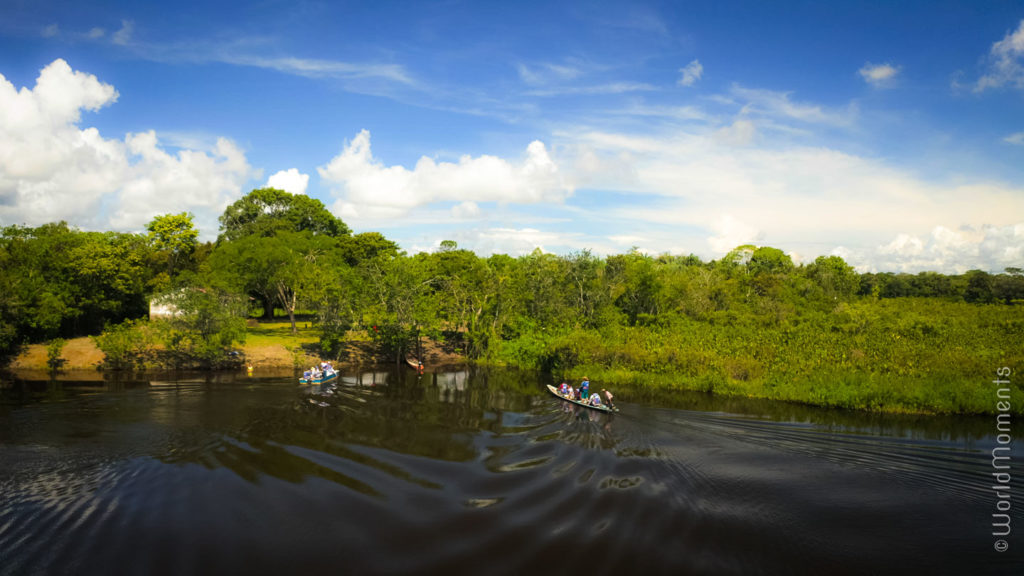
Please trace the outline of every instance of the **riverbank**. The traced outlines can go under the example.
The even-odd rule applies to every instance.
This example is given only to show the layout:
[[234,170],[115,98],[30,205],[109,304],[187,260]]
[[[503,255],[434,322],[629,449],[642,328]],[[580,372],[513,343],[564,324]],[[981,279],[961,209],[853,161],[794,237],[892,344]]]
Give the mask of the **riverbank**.
[[[297,325],[297,334],[292,334],[289,322],[254,322],[248,326],[245,344],[238,346],[245,365],[257,368],[290,369],[308,367],[317,363],[322,359],[318,351],[319,335],[315,328],[303,323]],[[343,346],[334,364],[339,367],[380,366],[394,363],[394,359],[382,357],[378,352],[375,344],[365,333],[353,333]],[[76,371],[101,370],[105,356],[89,336],[68,340],[61,353],[62,370]],[[25,347],[7,368],[13,371],[49,371],[46,344],[33,344]],[[424,362],[429,369],[438,366],[454,366],[465,364],[466,360],[463,356],[447,351],[438,343],[426,339],[423,344],[424,352]]]

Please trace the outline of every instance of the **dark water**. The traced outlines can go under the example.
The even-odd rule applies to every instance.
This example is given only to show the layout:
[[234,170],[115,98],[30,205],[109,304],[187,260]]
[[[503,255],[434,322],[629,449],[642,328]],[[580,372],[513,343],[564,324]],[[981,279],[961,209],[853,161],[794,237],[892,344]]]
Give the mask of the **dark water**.
[[[1013,529],[1007,553],[996,553],[990,520],[996,506],[990,452],[995,443],[993,418],[935,418],[867,415],[764,402],[729,401],[698,394],[617,392],[620,414],[607,415],[567,405],[543,391],[543,378],[513,371],[426,374],[378,372],[345,379],[329,394],[317,387],[297,387],[291,374],[257,378],[227,375],[140,381],[7,381],[0,393],[0,574],[355,574],[362,573],[587,574],[1024,574],[1024,487],[1017,479],[1011,484]],[[1017,447],[1012,465],[1024,473],[1024,449]]]

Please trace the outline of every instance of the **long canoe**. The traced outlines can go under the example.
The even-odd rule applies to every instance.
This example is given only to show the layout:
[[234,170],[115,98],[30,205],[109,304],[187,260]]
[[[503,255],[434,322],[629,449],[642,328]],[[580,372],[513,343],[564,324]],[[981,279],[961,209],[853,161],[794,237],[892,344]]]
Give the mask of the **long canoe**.
[[406,363],[412,368],[418,370],[422,370],[423,365],[415,356],[411,355],[407,355],[405,358]]
[[329,374],[325,374],[318,378],[300,378],[299,381],[302,384],[321,384],[335,379],[339,376],[337,372],[333,372]]
[[557,389],[551,385],[546,385],[547,389],[554,395],[563,400],[592,409],[604,412],[611,413],[618,412],[618,408],[609,408],[606,404],[596,405],[592,405],[585,402],[569,398],[559,393]]

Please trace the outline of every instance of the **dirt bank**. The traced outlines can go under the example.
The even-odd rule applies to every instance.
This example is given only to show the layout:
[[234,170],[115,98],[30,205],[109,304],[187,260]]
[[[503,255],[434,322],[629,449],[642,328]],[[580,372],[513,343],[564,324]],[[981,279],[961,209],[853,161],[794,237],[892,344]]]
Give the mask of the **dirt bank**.
[[[313,345],[305,344],[291,346],[261,343],[240,346],[247,365],[266,368],[290,368],[311,366],[321,360]],[[100,367],[105,357],[89,337],[69,339],[61,354],[63,370],[94,370]],[[340,367],[394,364],[394,358],[381,357],[372,342],[356,341],[346,343],[335,362]],[[48,370],[46,344],[27,345],[8,367],[13,370]],[[440,344],[430,341],[424,343],[424,362],[428,370],[437,367],[465,364],[466,359],[461,355],[445,351]]]

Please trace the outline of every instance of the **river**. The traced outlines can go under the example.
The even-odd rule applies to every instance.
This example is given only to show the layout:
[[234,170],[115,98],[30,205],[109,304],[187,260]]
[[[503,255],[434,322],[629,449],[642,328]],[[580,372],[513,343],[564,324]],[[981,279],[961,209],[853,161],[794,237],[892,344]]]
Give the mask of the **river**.
[[[990,454],[996,443],[995,418],[863,414],[770,402],[722,399],[698,393],[615,390],[619,413],[611,416],[567,404],[544,391],[544,376],[503,370],[473,370],[423,375],[385,370],[345,376],[335,387],[297,386],[291,373],[190,375],[138,378],[4,379],[0,394],[0,574],[674,574],[1024,574],[1024,485],[1015,477],[1008,490],[1015,499],[1007,552],[995,552],[992,519],[998,499]],[[1024,470],[1024,449],[1016,448],[1011,465]]]

